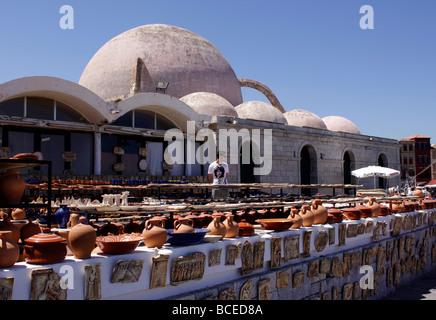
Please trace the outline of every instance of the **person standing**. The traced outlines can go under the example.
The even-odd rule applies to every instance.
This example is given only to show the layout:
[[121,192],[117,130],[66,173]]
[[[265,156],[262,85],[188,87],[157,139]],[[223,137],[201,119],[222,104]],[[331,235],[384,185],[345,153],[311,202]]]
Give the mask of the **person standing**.
[[[228,180],[229,172],[228,165],[225,161],[225,156],[221,153],[219,153],[216,160],[209,165],[208,173],[210,182],[215,185],[219,184],[220,185],[224,184],[228,184]],[[228,189],[218,188],[212,188],[212,199],[221,198],[228,198]]]

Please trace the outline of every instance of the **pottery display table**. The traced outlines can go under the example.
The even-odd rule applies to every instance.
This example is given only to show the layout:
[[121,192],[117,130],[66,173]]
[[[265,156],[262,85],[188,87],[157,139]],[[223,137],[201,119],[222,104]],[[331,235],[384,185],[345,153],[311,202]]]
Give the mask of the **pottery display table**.
[[[369,257],[366,252],[383,244],[388,249],[385,243],[414,237],[416,246],[423,244],[429,253],[434,247],[434,233],[432,228],[436,214],[436,209],[430,209],[373,218],[365,218],[337,223],[311,226],[279,232],[273,232],[257,229],[254,236],[223,239],[217,242],[205,242],[191,246],[175,246],[165,245],[161,249],[138,246],[132,254],[114,255],[95,253],[88,259],[76,259],[69,254],[63,262],[47,265],[31,265],[25,262],[18,262],[13,268],[0,270],[0,278],[4,297],[16,300],[43,299],[50,297],[73,300],[96,299],[145,299],[149,300],[182,297],[193,299],[202,292],[204,300],[210,292],[206,288],[223,287],[225,283],[233,289],[225,293],[230,294],[237,289],[237,298],[245,292],[241,286],[258,280],[258,293],[249,297],[254,298],[258,295],[269,294],[271,289],[276,287],[275,277],[284,276],[285,285],[291,271],[294,275],[291,280],[304,271],[305,277],[313,276],[312,271],[318,273],[321,268],[320,261],[328,260],[334,263],[333,257],[345,257],[345,253],[362,252],[359,266]],[[348,277],[335,279],[337,283],[346,284]],[[285,287],[295,291],[289,282]],[[50,286],[45,285],[46,281],[50,281]],[[315,262],[317,269],[312,270]],[[422,254],[422,250],[417,250],[418,254]],[[267,282],[268,287],[262,287]]]

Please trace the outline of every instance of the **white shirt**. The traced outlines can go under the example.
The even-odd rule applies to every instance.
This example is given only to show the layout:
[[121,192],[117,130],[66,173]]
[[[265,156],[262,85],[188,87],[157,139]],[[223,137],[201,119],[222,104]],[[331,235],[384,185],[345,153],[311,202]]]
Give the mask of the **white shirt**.
[[213,178],[213,184],[228,184],[226,176],[229,172],[228,166],[225,162],[218,164],[215,161],[209,165],[208,174],[212,174]]

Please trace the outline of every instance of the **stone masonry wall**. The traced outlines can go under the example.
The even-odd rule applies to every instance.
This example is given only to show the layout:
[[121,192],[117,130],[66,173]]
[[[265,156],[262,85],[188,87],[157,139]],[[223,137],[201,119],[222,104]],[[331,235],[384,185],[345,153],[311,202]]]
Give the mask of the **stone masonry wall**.
[[[370,300],[382,298],[393,292],[397,287],[406,285],[415,279],[423,276],[435,267],[436,257],[436,228],[435,223],[436,211],[410,214],[398,214],[386,217],[384,221],[360,223],[352,222],[339,229],[340,234],[333,238],[341,243],[331,243],[340,247],[350,241],[356,241],[367,233],[371,234],[372,242],[344,250],[336,250],[328,254],[312,257],[303,244],[303,252],[283,252],[279,269],[270,262],[270,270],[258,274],[250,274],[235,280],[170,298],[170,299],[207,300],[346,300]],[[307,230],[300,240],[304,242],[307,237],[317,237],[313,240],[316,251],[330,246],[331,233],[327,238],[318,239],[319,233]],[[370,276],[369,269],[373,272],[373,282],[364,280]],[[286,258],[292,257],[287,263]]]

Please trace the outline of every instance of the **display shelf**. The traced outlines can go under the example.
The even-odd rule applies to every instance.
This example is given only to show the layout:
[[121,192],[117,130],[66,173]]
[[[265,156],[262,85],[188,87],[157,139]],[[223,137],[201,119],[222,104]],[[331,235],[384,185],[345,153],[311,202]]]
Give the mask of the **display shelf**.
[[48,160],[41,160],[19,159],[0,159],[0,171],[15,170],[22,169],[30,167],[46,166],[48,167],[47,174],[47,181],[48,179],[47,188],[47,203],[41,204],[28,203],[10,204],[6,205],[4,204],[0,205],[0,208],[46,208],[48,216],[48,227],[51,228],[51,223],[50,219],[51,213],[52,186],[52,161]]

